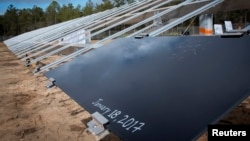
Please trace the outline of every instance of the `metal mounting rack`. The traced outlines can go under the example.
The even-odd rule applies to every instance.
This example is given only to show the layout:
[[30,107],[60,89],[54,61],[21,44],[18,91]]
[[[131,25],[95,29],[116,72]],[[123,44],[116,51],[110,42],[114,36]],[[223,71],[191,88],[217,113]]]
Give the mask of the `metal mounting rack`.
[[[79,18],[58,24],[33,31],[23,34],[5,41],[4,42],[9,48],[15,54],[24,61],[28,59],[30,60],[26,62],[26,66],[30,66],[31,64],[36,63],[67,49],[76,46],[81,46],[76,51],[47,64],[32,72],[38,73],[50,70],[78,56],[95,48],[102,46],[106,42],[118,38],[126,33],[126,37],[134,37],[143,34],[147,34],[150,36],[157,36],[164,32],[181,23],[211,8],[224,1],[225,0],[187,0],[175,5],[170,4],[176,0],[141,0],[133,3],[109,10],[84,17]],[[93,44],[90,44],[91,38],[104,33],[117,26],[129,22],[133,22],[132,25],[118,32],[104,38]],[[175,20],[171,20],[161,19],[164,17],[170,18],[173,12],[178,12],[179,9],[191,6],[192,5],[196,6],[194,10],[191,9],[184,14],[177,18],[172,17]],[[145,27],[136,31],[135,29],[143,25],[147,25]],[[68,43],[63,41],[66,39],[75,41]],[[172,6],[163,7],[168,4]],[[79,37],[84,34],[84,37]],[[82,34],[78,32],[83,31]],[[80,41],[82,44],[78,45]],[[145,17],[142,20],[141,17]],[[160,19],[160,24],[158,24]]]

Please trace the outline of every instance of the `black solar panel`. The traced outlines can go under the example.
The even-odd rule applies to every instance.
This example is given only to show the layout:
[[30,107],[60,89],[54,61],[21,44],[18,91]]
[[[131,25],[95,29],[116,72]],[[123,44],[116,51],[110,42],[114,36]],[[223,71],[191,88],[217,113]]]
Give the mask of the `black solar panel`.
[[124,140],[133,141],[143,140],[145,141],[160,140],[190,140],[194,139],[207,128],[207,125],[213,123],[244,99],[249,94],[250,82],[250,40],[249,36],[244,36],[240,38],[223,38],[216,36],[202,37],[183,36],[181,37],[164,37],[137,39],[129,38],[116,40],[109,44],[83,55],[64,65],[47,73],[46,76],[55,78],[57,87],[58,86],[77,102],[91,113],[97,111],[103,114],[110,122],[106,127],[119,136]]

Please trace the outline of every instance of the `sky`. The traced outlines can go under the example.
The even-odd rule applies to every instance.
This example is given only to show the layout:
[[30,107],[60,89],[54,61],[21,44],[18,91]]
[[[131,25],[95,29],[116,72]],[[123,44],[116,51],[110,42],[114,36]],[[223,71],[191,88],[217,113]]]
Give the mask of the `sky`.
[[[0,15],[3,15],[10,4],[11,4],[18,9],[29,8],[31,8],[35,5],[44,9],[50,4],[52,0],[0,0]],[[76,6],[79,4],[83,7],[88,0],[57,0],[58,3],[62,6],[64,4],[72,3],[75,7]],[[92,0],[93,3],[99,3],[103,0]]]

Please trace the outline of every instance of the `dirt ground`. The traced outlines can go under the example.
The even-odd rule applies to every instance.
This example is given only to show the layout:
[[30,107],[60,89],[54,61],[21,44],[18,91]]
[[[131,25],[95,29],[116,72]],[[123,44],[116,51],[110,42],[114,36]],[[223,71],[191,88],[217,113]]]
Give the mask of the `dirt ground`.
[[[85,123],[90,120],[90,114],[75,102],[67,95],[58,88],[48,89],[45,87],[48,80],[43,74],[33,75],[30,69],[25,67],[23,62],[16,58],[7,48],[3,43],[0,43],[0,141],[19,141],[23,140],[50,141],[75,141],[79,140],[84,141],[94,141],[95,137],[91,134],[87,132]],[[247,99],[222,120],[219,122],[225,124],[250,124],[250,98]],[[118,141],[119,139],[113,135],[111,135],[103,140],[112,141]],[[207,141],[206,133],[197,140],[202,141]]]
[[44,75],[38,75],[34,76],[28,68],[24,67],[24,63],[19,60],[8,50],[4,44],[0,43],[0,141],[32,140],[42,141],[47,140],[49,141],[54,140],[62,141],[75,140],[93,141],[96,139],[91,134],[87,133],[85,124],[83,124],[84,120],[88,120],[91,115],[82,108],[58,88],[48,89],[45,87],[48,80]]

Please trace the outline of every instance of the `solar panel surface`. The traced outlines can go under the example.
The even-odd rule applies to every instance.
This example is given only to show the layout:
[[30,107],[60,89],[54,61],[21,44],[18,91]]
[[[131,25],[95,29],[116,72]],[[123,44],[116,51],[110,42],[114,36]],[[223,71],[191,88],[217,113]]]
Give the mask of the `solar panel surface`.
[[76,58],[72,61],[61,66],[54,70],[47,72],[45,76],[55,78],[56,84],[72,98],[91,113],[97,111],[109,120],[108,129],[120,136],[122,140],[136,141],[141,140],[190,140],[194,139],[207,128],[207,125],[213,123],[239,103],[249,95],[250,81],[250,43],[249,36],[244,36],[240,38],[222,38],[218,36],[211,36],[207,37],[203,36],[182,36],[180,37],[162,37],[138,39],[131,38],[119,39],[115,40],[109,44]]

